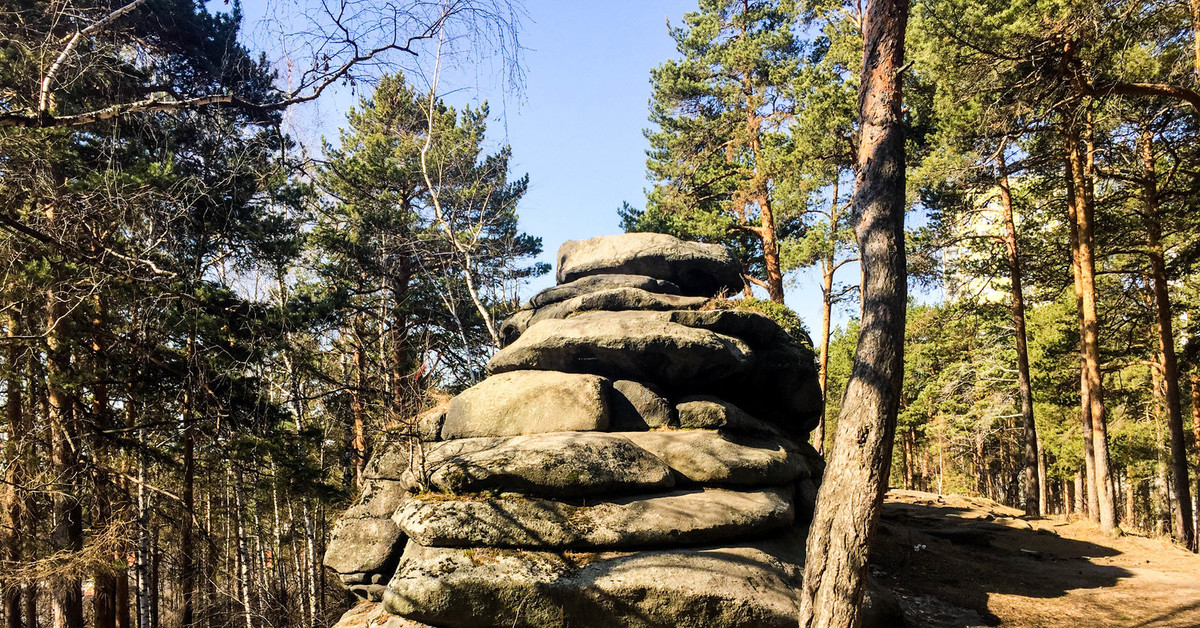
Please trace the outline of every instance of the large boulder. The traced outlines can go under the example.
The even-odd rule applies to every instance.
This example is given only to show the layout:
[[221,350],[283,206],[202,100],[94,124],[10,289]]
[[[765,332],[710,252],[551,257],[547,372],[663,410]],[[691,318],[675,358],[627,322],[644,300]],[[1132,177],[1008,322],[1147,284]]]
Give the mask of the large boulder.
[[607,379],[595,375],[528,370],[507,372],[486,379],[450,400],[440,432],[442,440],[479,437],[524,435],[551,432],[607,430],[610,422],[609,401],[611,386]]
[[494,548],[429,548],[410,542],[383,598],[389,611],[417,621],[460,628],[522,627],[531,628],[702,628],[721,627],[790,628],[796,626],[798,613],[796,591],[802,560],[792,555],[790,544],[803,549],[803,539],[787,537],[787,543],[727,544],[713,548],[682,549],[628,553],[574,554]]
[[334,524],[324,557],[324,564],[337,573],[346,585],[382,585],[395,566],[405,542],[404,534],[391,518],[395,511],[407,497],[407,492],[401,483],[382,479],[369,479],[359,498]]
[[741,486],[770,486],[790,484],[800,479],[812,476],[812,466],[801,448],[786,438],[770,436],[742,435],[710,430],[669,430],[671,431],[626,432],[621,435],[661,459],[675,473],[678,481],[684,484]]
[[712,296],[722,293],[740,293],[744,287],[740,265],[722,245],[684,241],[669,235],[652,233],[629,233],[615,236],[604,236],[578,241],[567,241],[559,248],[557,278],[559,283],[570,282],[586,276],[611,273],[644,275],[675,283],[685,295]]
[[679,287],[670,282],[643,275],[617,274],[596,274],[583,277],[571,282],[560,284],[544,290],[531,298],[527,307],[534,309],[540,308],[589,293],[618,288],[635,288],[649,292],[670,295],[680,295]]
[[404,481],[409,490],[459,494],[504,490],[551,497],[648,493],[670,489],[674,483],[672,474],[663,461],[619,434],[596,432],[562,432],[513,437],[459,439],[428,444],[414,463],[398,459],[392,464],[379,464],[379,472]]
[[703,386],[744,377],[754,367],[754,356],[749,346],[741,340],[703,329],[690,327],[668,321],[669,312],[629,312],[589,312],[561,320],[546,320],[533,325],[515,342],[496,353],[488,364],[489,373],[496,374],[529,369],[598,374],[618,379],[632,379],[662,384],[670,388]]
[[423,546],[559,548],[632,548],[665,547],[733,540],[776,531],[793,523],[793,510],[790,487],[743,491],[712,488],[652,495],[569,502],[503,494],[487,500],[439,495],[421,495],[404,503],[396,512],[393,520],[413,540]]

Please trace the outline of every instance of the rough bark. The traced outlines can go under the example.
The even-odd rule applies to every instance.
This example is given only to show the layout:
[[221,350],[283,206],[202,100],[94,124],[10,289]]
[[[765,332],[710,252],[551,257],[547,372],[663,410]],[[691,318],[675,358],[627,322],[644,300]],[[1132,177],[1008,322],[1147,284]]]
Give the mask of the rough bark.
[[1178,364],[1174,343],[1172,306],[1169,294],[1163,246],[1158,187],[1152,141],[1147,132],[1140,136],[1144,169],[1143,213],[1147,235],[1147,240],[1161,357],[1163,395],[1170,440],[1172,477],[1177,503],[1174,515],[1173,532],[1177,541],[1186,548],[1196,551],[1187,456],[1183,427]]
[[1087,404],[1091,420],[1096,492],[1100,527],[1104,532],[1118,533],[1113,484],[1109,463],[1106,412],[1103,402],[1103,390],[1095,280],[1094,231],[1094,203],[1091,191],[1090,149],[1085,164],[1078,137],[1073,127],[1069,127],[1067,135],[1067,154],[1075,189],[1075,220],[1078,242],[1079,293],[1081,297],[1081,318],[1082,322],[1081,355],[1087,394]]
[[[1077,512],[1085,512],[1087,516],[1093,520],[1098,521],[1099,505],[1097,498],[1094,447],[1086,371],[1083,364],[1083,356],[1081,347],[1080,362],[1081,429],[1083,442],[1085,491],[1078,492],[1077,499],[1081,502]],[[1073,164],[1070,158],[1071,145],[1068,140],[1065,164],[1066,199],[1068,212],[1068,227],[1071,255],[1071,264],[1076,301],[1080,338],[1084,337],[1083,301],[1078,229],[1076,217],[1078,212]]]
[[855,361],[839,415],[832,456],[818,496],[818,503],[807,541],[807,555],[799,617],[801,627],[855,626],[865,590],[868,546],[877,523],[888,479],[903,370],[903,346],[907,300],[904,240],[905,181],[905,155],[901,113],[904,40],[908,9],[908,0],[869,0],[864,17],[864,52],[859,99],[860,138],[857,183],[853,204],[853,220],[861,258],[863,314]]
[[[4,517],[0,521],[3,525],[4,539],[1,557],[15,566],[23,563],[22,538],[25,515],[23,511],[24,471],[22,446],[24,439],[19,436],[27,433],[24,421],[22,384],[21,377],[21,350],[14,338],[19,335],[21,319],[17,307],[13,306],[8,327],[6,402],[5,411],[10,437],[5,444],[5,460],[10,461],[4,477],[3,498]],[[13,583],[2,582],[3,594],[4,628],[22,628],[22,587]]]
[[997,158],[1000,195],[1005,231],[1004,238],[1009,266],[1012,317],[1014,321],[1018,377],[1018,389],[1024,433],[1024,467],[1022,475],[1022,503],[1027,516],[1040,515],[1042,498],[1040,494],[1041,480],[1038,473],[1038,437],[1033,411],[1033,403],[1030,377],[1022,277],[1014,215],[1006,164],[1002,152]]
[[[51,437],[51,464],[56,480],[53,498],[53,521],[50,539],[51,548],[57,552],[72,553],[80,551],[83,546],[82,506],[80,500],[80,485],[83,469],[80,458],[81,435],[72,397],[67,387],[70,377],[71,359],[69,345],[63,339],[68,311],[56,286],[46,291],[46,325],[45,330],[48,419]],[[55,576],[49,584],[53,628],[83,628],[82,580],[73,569],[66,569],[62,574]],[[55,225],[58,221],[52,208],[47,213],[49,223]]]

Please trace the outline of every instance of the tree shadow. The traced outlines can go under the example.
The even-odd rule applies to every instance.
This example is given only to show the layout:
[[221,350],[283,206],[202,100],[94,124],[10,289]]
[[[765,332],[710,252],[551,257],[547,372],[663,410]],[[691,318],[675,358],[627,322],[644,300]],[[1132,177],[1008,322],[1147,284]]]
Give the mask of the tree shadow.
[[[942,628],[1000,624],[1000,619],[988,609],[990,597],[999,594],[1046,599],[1059,597],[1074,589],[1113,587],[1120,579],[1134,575],[1124,568],[1093,563],[1090,559],[1116,556],[1122,553],[1113,547],[1061,537],[1047,530],[1037,530],[1021,522],[997,523],[1006,519],[974,516],[979,511],[949,504],[887,504],[871,552],[872,571],[884,584],[906,600],[906,610],[917,615],[921,625]],[[965,608],[975,613],[958,613]]]

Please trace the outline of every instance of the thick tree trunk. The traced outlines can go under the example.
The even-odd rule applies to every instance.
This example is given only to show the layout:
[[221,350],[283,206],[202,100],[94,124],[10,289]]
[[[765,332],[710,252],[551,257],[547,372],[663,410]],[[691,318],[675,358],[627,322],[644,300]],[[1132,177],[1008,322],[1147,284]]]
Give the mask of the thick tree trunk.
[[1006,163],[1002,152],[997,158],[1001,206],[1005,228],[1005,242],[1009,267],[1012,315],[1015,327],[1015,337],[1017,354],[1018,388],[1024,434],[1024,467],[1022,477],[1022,504],[1027,515],[1033,516],[1041,514],[1041,480],[1038,473],[1038,437],[1034,419],[1032,393],[1030,379],[1024,302],[1018,244]]
[[1081,316],[1083,325],[1081,343],[1083,370],[1087,391],[1087,404],[1091,420],[1096,491],[1101,529],[1109,533],[1118,533],[1113,486],[1109,462],[1106,417],[1103,401],[1103,384],[1100,362],[1098,315],[1096,299],[1093,222],[1094,218],[1094,205],[1090,191],[1090,178],[1081,155],[1078,138],[1073,129],[1069,127],[1067,137],[1067,154],[1076,193],[1075,204],[1075,219],[1078,241],[1079,292],[1081,296]]
[[903,348],[907,300],[904,237],[905,187],[905,155],[901,113],[904,42],[908,11],[908,0],[868,0],[864,21],[864,54],[859,100],[860,129],[858,176],[853,205],[855,231],[861,252],[863,316],[854,365],[840,411],[833,453],[818,496],[818,503],[807,541],[807,555],[799,615],[801,627],[855,627],[865,590],[868,551],[887,487],[903,371]]
[[764,261],[767,277],[768,293],[771,301],[782,304],[784,300],[782,273],[780,264],[775,221],[773,209],[769,197],[765,194],[761,194],[757,200],[760,207],[762,227],[761,231]]
[[[76,553],[83,549],[82,506],[79,497],[83,469],[80,459],[80,434],[77,415],[67,385],[71,360],[68,349],[62,339],[63,329],[66,324],[67,310],[57,290],[53,288],[47,291],[47,320],[45,338],[47,349],[46,371],[51,439],[51,463],[57,483],[53,496],[53,525],[50,539],[52,548],[57,552]],[[74,570],[65,570],[64,574],[53,577],[50,584],[52,625],[56,628],[83,628],[83,609],[82,580]]]
[[1170,300],[1162,240],[1162,228],[1152,141],[1148,133],[1142,133],[1141,138],[1145,185],[1143,196],[1145,221],[1161,356],[1163,393],[1170,441],[1172,475],[1177,503],[1174,515],[1174,534],[1177,541],[1186,548],[1196,550],[1187,457],[1183,427],[1178,364],[1174,344],[1172,305]]

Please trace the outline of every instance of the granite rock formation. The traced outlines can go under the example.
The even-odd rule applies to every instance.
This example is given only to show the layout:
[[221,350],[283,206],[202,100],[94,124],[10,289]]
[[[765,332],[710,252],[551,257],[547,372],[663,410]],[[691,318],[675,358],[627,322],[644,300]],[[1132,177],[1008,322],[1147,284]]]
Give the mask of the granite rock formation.
[[806,440],[819,414],[821,401],[811,348],[760,313],[715,307],[714,297],[741,290],[740,267],[725,249],[654,234],[626,234],[563,244],[558,257],[558,285],[537,295],[502,327],[507,345],[489,362],[489,377],[422,418],[414,436],[380,445],[369,465],[366,490],[337,523],[324,562],[358,596],[381,604],[353,609],[342,622],[454,628],[580,626],[795,626],[796,586],[803,571],[804,537],[825,463]]

